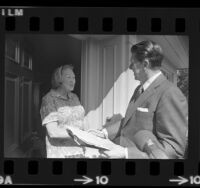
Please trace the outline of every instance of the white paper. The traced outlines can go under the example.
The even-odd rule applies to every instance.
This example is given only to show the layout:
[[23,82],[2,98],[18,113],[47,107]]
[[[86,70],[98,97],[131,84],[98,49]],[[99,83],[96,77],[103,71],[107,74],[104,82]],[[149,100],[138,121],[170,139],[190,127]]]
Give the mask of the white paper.
[[93,133],[86,132],[88,131],[83,131],[77,128],[71,127],[67,127],[67,131],[71,131],[71,132],[76,140],[76,142],[78,142],[77,138],[81,140],[80,141],[86,144],[100,148],[110,150],[112,150],[113,146],[115,146],[115,144],[111,141],[108,139],[101,138],[92,134]]

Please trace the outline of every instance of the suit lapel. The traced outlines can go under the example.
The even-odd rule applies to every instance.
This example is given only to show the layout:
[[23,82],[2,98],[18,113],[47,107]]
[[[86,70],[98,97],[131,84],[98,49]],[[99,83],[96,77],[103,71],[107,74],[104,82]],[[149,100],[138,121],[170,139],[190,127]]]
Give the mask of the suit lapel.
[[165,80],[167,79],[161,74],[158,78],[156,78],[152,84],[140,95],[138,99],[134,102],[133,101],[129,103],[126,113],[125,118],[123,122],[123,125],[121,126],[125,126],[127,122],[134,114],[139,106],[141,106],[143,103],[144,102],[151,96],[155,93],[155,89]]

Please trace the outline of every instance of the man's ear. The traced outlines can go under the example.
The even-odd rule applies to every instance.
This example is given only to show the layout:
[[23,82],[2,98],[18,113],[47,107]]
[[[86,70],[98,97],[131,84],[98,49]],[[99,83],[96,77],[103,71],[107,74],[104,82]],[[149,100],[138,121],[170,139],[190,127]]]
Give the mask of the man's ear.
[[150,64],[148,60],[146,58],[143,63],[145,68],[150,68]]

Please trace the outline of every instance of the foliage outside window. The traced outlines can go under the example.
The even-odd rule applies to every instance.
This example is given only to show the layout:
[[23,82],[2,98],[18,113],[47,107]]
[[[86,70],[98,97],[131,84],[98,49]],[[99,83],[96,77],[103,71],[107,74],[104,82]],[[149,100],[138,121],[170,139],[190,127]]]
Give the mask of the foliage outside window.
[[183,68],[185,69],[178,69],[177,72],[177,85],[186,97],[188,100],[188,93],[189,95],[188,86],[189,74],[188,76],[189,71],[188,68]]

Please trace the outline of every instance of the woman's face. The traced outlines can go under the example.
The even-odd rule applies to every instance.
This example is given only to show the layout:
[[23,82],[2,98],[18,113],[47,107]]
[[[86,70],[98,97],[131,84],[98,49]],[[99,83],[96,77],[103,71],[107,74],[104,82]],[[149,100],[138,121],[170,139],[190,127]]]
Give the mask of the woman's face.
[[62,73],[62,86],[68,91],[72,91],[74,90],[75,82],[75,75],[73,71],[74,70],[69,69],[71,68],[67,68],[63,70]]

